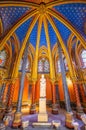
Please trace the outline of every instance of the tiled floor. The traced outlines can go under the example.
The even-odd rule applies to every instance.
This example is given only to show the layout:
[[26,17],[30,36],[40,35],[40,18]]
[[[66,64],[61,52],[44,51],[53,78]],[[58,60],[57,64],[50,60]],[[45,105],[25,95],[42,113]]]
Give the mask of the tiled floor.
[[[37,121],[38,114],[34,114],[30,115],[32,114],[26,114],[28,115],[23,115],[22,117],[22,121],[27,121],[28,120],[30,125],[29,126],[29,127],[25,129],[19,128],[20,129],[16,129],[10,128],[12,127],[7,127],[6,130],[55,130],[55,128],[49,127],[51,128],[43,128],[45,127],[41,128],[36,128],[32,127],[32,123],[34,122],[38,122]],[[48,112],[48,122],[52,122],[53,120],[57,122],[60,122],[61,124],[61,125],[60,129],[56,129],[58,130],[70,130],[66,128],[65,125],[65,111],[62,109],[60,109],[59,112],[59,114],[55,115],[51,114],[51,112]],[[82,121],[75,119],[79,124],[79,126],[78,130],[85,130],[80,128],[84,125],[83,124]],[[11,126],[12,123],[10,121],[10,126]]]
[[[17,129],[13,129],[9,127],[6,128],[6,130],[55,130],[57,129],[55,128],[34,128],[30,126],[28,128],[22,129],[23,128]],[[57,130],[70,130],[66,128],[62,126],[63,127],[61,127],[58,129]],[[73,130],[72,128],[71,130]]]

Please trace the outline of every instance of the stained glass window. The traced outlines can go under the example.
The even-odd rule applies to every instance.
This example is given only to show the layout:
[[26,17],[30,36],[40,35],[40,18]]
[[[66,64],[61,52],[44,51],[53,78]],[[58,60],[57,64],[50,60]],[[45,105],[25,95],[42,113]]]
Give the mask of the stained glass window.
[[39,60],[38,65],[38,72],[43,72],[43,64],[42,60]]
[[44,72],[49,72],[49,67],[50,69],[49,64],[49,63],[47,59],[46,59],[44,63]]
[[60,61],[61,60],[57,60],[56,63],[56,73],[60,73],[61,72]]
[[65,70],[67,71],[68,70],[68,66],[66,58],[64,58]]
[[[27,61],[26,68],[26,72],[30,72],[31,70],[30,62],[28,58]],[[22,69],[23,60],[20,61],[19,71],[23,70]]]
[[22,69],[22,64],[23,60],[20,61],[19,71],[23,70]]
[[38,62],[38,72],[41,73],[49,73],[50,68],[49,63],[49,61],[45,58],[41,58]]
[[[60,60],[57,60],[56,63],[56,73],[60,73],[61,71]],[[64,65],[66,72],[68,70],[68,66],[66,58],[63,58],[64,62],[64,64],[65,66]]]
[[5,50],[1,50],[3,51],[0,51],[0,67],[4,67],[6,62],[7,54]]
[[86,50],[83,50],[81,54],[82,62],[82,68],[86,68]]

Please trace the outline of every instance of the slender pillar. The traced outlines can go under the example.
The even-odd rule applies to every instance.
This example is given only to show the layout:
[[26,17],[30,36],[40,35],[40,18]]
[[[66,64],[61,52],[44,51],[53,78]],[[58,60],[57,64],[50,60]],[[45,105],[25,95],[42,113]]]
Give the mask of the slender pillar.
[[[2,86],[0,94],[0,120],[3,120],[4,112],[5,114],[6,101],[6,83],[3,83]],[[4,97],[5,100],[3,100]]]
[[4,91],[5,93],[6,84],[4,83],[3,82],[0,94],[0,102],[4,101],[1,99],[3,99]]
[[[2,101],[4,105],[6,102],[6,106],[7,108],[8,99],[7,95],[9,90],[9,83],[6,83],[6,86],[3,94]],[[10,93],[10,92],[9,91],[9,93]]]
[[52,82],[52,103],[53,101],[52,110],[53,115],[54,114],[58,114],[58,110],[57,107],[58,109],[58,104],[56,102],[56,91],[54,82]]
[[11,119],[12,113],[12,102],[14,90],[14,84],[12,82],[8,84],[6,92],[7,91],[6,95],[5,93],[6,102],[7,101],[5,113],[3,117],[3,120],[7,118],[8,117],[9,118],[10,117]]
[[83,88],[82,92],[83,94],[82,95],[84,99],[83,100],[83,110],[85,114],[86,112],[86,99],[85,101],[86,93],[86,84],[84,83],[82,84],[81,85],[82,90]]
[[66,80],[66,76],[65,71],[64,62],[62,56],[62,52],[61,47],[59,41],[58,44],[58,48],[60,63],[61,69],[62,79],[64,92],[65,104],[67,113],[66,111],[66,122],[65,123],[67,127],[72,128],[73,128],[72,124],[73,118],[73,114],[71,110],[70,101],[68,90],[68,88]]
[[20,127],[21,125],[21,120],[22,122],[21,118],[22,114],[21,111],[22,101],[23,91],[24,87],[25,73],[26,73],[25,70],[27,62],[28,50],[29,43],[27,41],[26,47],[24,53],[23,61],[22,68],[22,73],[20,83],[19,93],[18,98],[17,106],[15,114],[14,113],[13,127]]
[[[39,53],[39,43],[40,43],[41,26],[42,27],[42,17],[39,18],[39,20],[38,20],[38,31],[37,31],[37,39],[36,39],[36,51],[35,51],[35,57],[34,57],[34,61],[33,61],[33,69],[32,69],[32,81],[35,82],[33,85],[33,93],[34,93],[33,95],[35,94],[35,84],[37,80],[37,74],[38,74],[38,53]],[[33,101],[32,101],[32,105],[31,105],[31,111],[30,111],[31,113],[35,113],[36,112],[36,104],[34,100],[34,104]],[[33,99],[32,100],[33,100]]]
[[86,84],[82,84],[84,92],[85,97],[86,95]]
[[6,111],[6,116],[8,113],[8,115],[12,113],[12,103],[14,90],[14,83],[12,81],[8,86],[8,93],[7,91],[8,98]]
[[53,82],[52,87],[52,93],[53,97],[52,95],[53,101],[52,99],[54,105],[56,102],[56,97],[55,90],[55,86]]
[[48,52],[50,64],[50,76],[52,84],[52,90],[53,98],[52,111],[53,114],[57,114],[58,112],[58,110],[57,105],[55,99],[56,101],[56,96],[54,96],[55,94],[55,84],[54,86],[55,80],[55,70],[52,56],[51,49],[51,48],[50,44],[51,46],[50,41],[48,29],[48,26],[46,18],[44,17],[43,19],[45,32],[46,36],[47,44],[48,48]]
[[76,99],[77,109],[77,115],[76,113],[77,117],[77,118],[82,119],[80,118],[83,113],[83,109],[81,105],[79,94],[78,89],[78,87],[76,83],[73,84],[74,87]]
[[31,114],[35,114],[36,113],[36,109],[35,96],[35,86],[36,88],[35,84],[37,83],[33,82],[32,89],[32,103],[30,112]]

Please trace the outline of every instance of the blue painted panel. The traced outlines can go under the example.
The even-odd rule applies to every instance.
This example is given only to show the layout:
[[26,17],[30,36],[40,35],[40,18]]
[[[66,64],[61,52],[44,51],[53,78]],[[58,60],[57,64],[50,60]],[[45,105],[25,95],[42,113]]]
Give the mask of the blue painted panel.
[[48,27],[50,40],[51,48],[53,48],[53,47],[56,43],[57,42],[57,38],[55,33],[50,23],[48,21]]
[[43,46],[43,45],[47,47],[46,34],[45,36],[44,24],[42,24],[41,34],[40,39],[40,47]]
[[30,9],[31,8],[23,7],[0,7],[0,12],[3,24],[4,28],[4,32],[5,31],[11,27],[22,15]]
[[58,11],[64,16],[65,16],[67,20],[69,20],[74,27],[80,32],[82,36],[86,39],[86,35],[84,31],[84,25],[86,21],[86,4],[81,4],[83,3],[79,4],[81,3],[71,3],[73,4],[68,4],[56,6],[54,8]]
[[62,38],[66,46],[67,46],[67,41],[69,37],[69,36],[71,33],[71,32],[67,27],[57,20],[58,19],[53,18],[56,26],[58,30],[59,31]]
[[36,47],[36,41],[38,28],[38,21],[37,21],[31,33],[30,38],[29,40],[31,44],[35,47]]
[[16,31],[16,33],[19,39],[20,43],[21,46],[22,44],[22,43],[25,37],[30,24],[32,20],[32,18],[31,18],[28,20],[19,27]]

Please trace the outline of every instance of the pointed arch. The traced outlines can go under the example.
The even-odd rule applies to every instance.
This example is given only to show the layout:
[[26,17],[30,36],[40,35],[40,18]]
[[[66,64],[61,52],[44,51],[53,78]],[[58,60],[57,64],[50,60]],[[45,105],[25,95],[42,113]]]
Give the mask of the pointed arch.
[[56,11],[52,9],[47,9],[47,13],[48,13],[52,16],[56,18],[58,20],[63,24],[70,30],[76,35],[74,36],[78,36],[77,37],[81,42],[81,43],[86,50],[86,42],[85,41],[79,33],[73,26],[74,25],[70,25],[72,24],[64,18],[61,14]]
[[0,50],[1,50],[7,41],[8,39],[9,41],[10,36],[13,34],[16,29],[26,21],[33,16],[38,13],[37,9],[34,9],[30,11],[22,17],[21,18],[20,20],[16,22],[14,26],[7,32],[6,33],[4,36],[4,37],[1,38],[0,43]]

